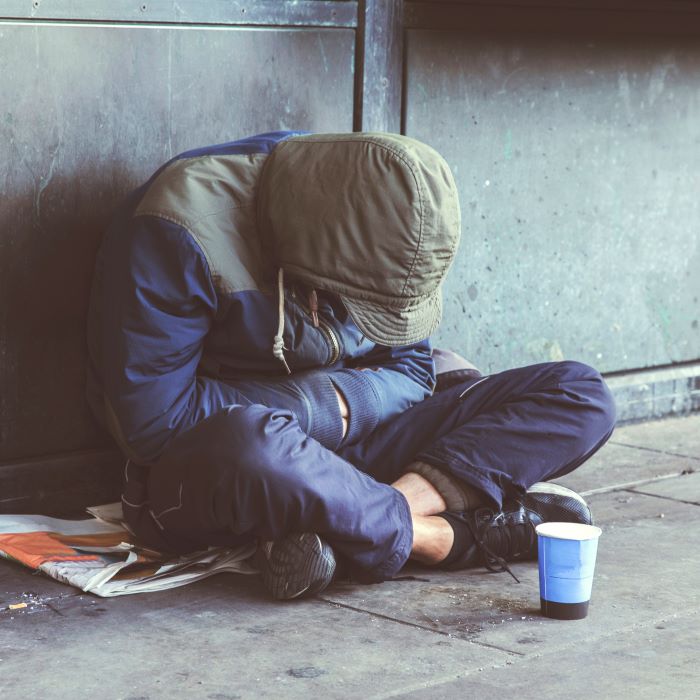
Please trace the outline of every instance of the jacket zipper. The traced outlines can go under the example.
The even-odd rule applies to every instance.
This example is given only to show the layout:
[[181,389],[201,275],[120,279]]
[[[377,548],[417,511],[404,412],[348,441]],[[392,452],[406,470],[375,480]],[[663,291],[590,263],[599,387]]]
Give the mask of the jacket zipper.
[[319,326],[321,330],[326,332],[332,348],[332,353],[328,365],[332,365],[339,359],[340,353],[339,341],[330,325],[319,319]]
[[326,365],[333,365],[339,359],[340,353],[340,346],[339,341],[334,331],[330,325],[318,317],[318,314],[313,314],[310,308],[304,304],[299,296],[294,295],[296,302],[302,309],[312,320],[315,326],[318,323],[317,327],[322,331],[327,338],[331,348],[331,356]]

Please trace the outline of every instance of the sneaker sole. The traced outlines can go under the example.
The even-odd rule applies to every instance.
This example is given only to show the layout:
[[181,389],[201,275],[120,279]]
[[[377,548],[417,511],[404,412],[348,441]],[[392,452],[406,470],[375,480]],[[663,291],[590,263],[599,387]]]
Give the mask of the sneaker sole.
[[[556,509],[561,517],[547,518],[547,521],[555,521],[574,522],[586,524],[592,524],[592,516],[590,508],[584,498],[574,491],[568,488],[552,482],[538,482],[529,488],[525,498],[532,495],[534,503],[541,504],[547,507]],[[562,499],[567,499],[562,502],[556,503]],[[536,512],[538,508],[533,508]]]
[[275,600],[287,600],[318,593],[325,589],[331,581],[336,568],[335,558],[330,547],[315,533],[303,533],[296,535],[291,535],[273,545],[268,556],[261,555],[261,573],[264,584]]

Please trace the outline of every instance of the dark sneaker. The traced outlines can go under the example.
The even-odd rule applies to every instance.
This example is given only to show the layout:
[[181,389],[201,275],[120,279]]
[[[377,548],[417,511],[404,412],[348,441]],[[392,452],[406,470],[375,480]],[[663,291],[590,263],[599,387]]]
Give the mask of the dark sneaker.
[[324,590],[331,581],[336,569],[336,561],[332,548],[315,533],[289,534],[279,541],[261,543],[255,558],[255,562],[261,572],[263,583],[275,600],[291,599],[317,594]]
[[535,483],[524,495],[507,501],[499,513],[485,507],[463,513],[448,513],[442,514],[454,529],[466,526],[472,534],[472,543],[461,556],[444,567],[451,570],[460,569],[481,564],[494,571],[507,571],[518,581],[506,562],[537,559],[537,539],[535,527],[544,522],[567,522],[591,524],[592,518],[589,507],[581,496],[568,488],[552,483]]

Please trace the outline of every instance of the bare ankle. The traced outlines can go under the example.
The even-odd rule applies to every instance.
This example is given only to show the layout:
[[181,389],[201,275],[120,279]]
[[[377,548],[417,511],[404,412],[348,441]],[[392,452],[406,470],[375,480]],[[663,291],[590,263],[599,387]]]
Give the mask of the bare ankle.
[[446,505],[444,499],[431,483],[426,479],[418,474],[408,471],[391,485],[401,492],[407,500],[412,516],[428,516],[435,515],[446,510]]
[[414,537],[411,558],[425,564],[436,564],[445,559],[450,552],[454,541],[454,531],[445,519],[437,516],[413,516],[413,523]]

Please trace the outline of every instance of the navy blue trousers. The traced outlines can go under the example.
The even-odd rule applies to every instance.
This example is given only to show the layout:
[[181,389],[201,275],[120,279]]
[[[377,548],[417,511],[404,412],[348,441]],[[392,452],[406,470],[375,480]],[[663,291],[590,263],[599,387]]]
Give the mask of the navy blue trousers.
[[523,367],[460,383],[427,399],[383,425],[358,444],[332,452],[304,434],[292,413],[257,405],[232,407],[206,420],[176,438],[154,466],[147,469],[127,465],[124,498],[124,514],[137,535],[153,547],[182,552],[213,545],[234,545],[253,538],[278,539],[291,532],[315,531],[327,539],[360,579],[381,581],[395,575],[410,556],[413,532],[408,504],[402,494],[390,486],[415,459],[437,466],[484,492],[498,509],[506,498],[520,494],[535,482],[554,479],[574,470],[604,444],[613,430],[615,417],[613,398],[598,372],[579,362],[559,362]]

